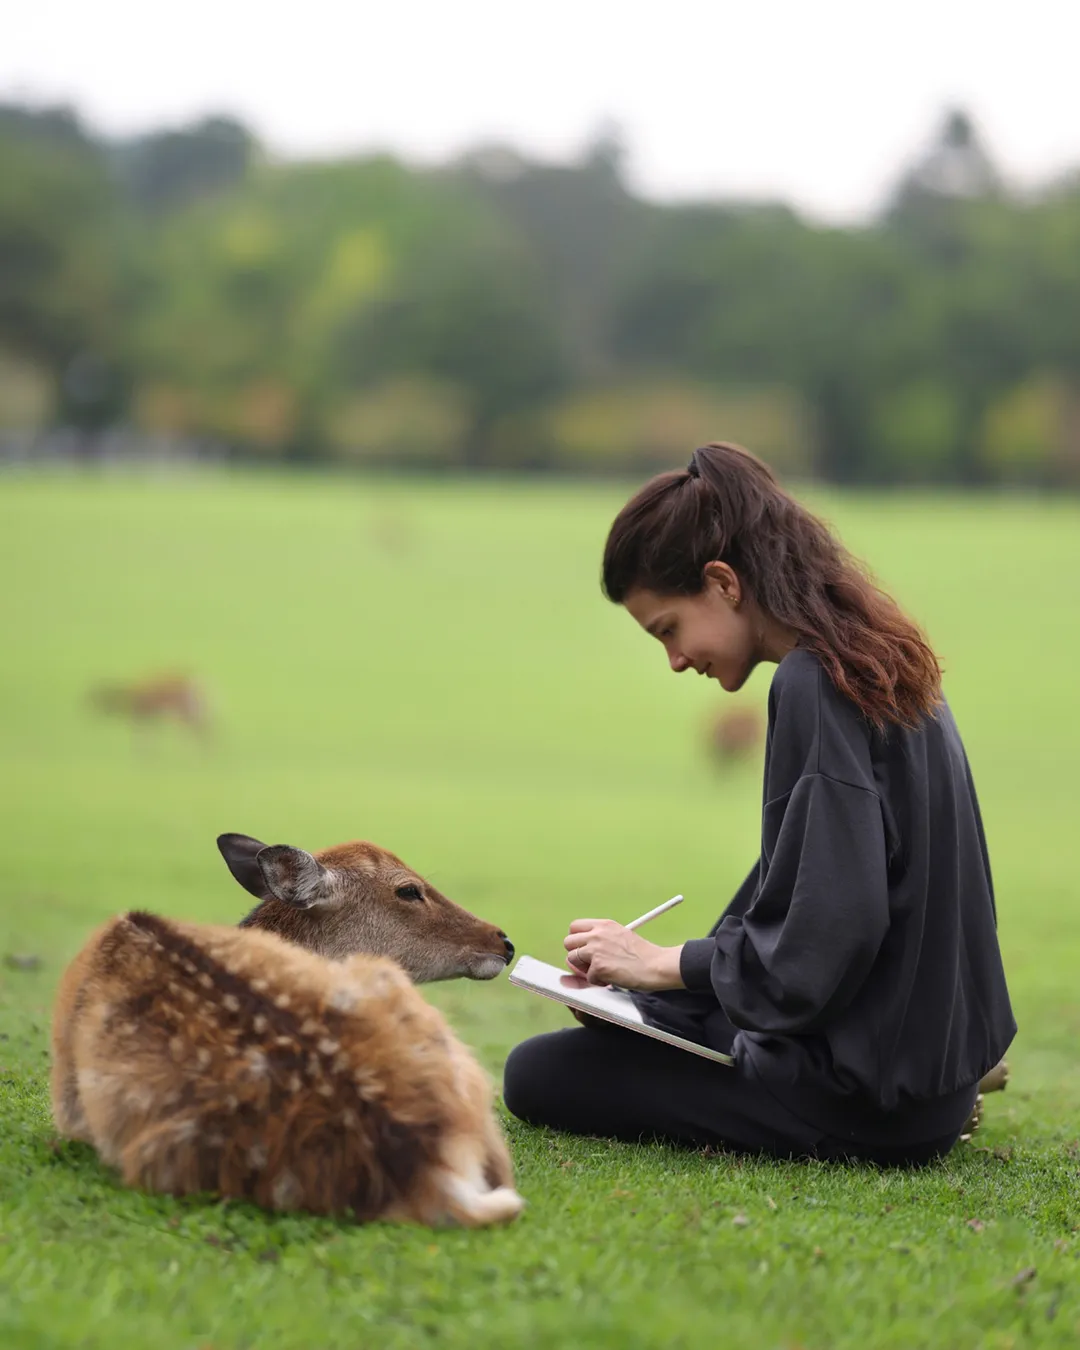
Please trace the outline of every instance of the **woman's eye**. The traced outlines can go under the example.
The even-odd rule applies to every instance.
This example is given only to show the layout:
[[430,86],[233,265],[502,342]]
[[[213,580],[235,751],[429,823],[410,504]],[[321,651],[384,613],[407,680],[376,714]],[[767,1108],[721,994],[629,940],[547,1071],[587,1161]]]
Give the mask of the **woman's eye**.
[[400,898],[406,900],[419,901],[423,899],[423,894],[419,886],[409,883],[396,888],[396,895]]

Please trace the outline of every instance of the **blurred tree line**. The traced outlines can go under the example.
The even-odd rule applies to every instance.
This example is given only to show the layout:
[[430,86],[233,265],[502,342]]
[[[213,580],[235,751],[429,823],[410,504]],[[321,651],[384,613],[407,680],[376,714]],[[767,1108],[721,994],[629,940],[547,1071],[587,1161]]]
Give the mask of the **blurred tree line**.
[[0,105],[0,432],[66,426],[89,448],[105,427],[128,426],[149,441],[214,444],[246,456],[470,467],[643,470],[678,462],[704,439],[739,439],[788,472],[848,481],[1080,483],[1080,176],[1022,198],[1007,191],[967,117],[955,112],[899,181],[879,218],[857,229],[820,226],[779,204],[646,202],[627,190],[618,135],[604,130],[578,162],[553,167],[491,145],[437,169],[416,169],[387,156],[313,162],[275,163],[246,128],[225,116],[119,143],[95,137],[71,111]]

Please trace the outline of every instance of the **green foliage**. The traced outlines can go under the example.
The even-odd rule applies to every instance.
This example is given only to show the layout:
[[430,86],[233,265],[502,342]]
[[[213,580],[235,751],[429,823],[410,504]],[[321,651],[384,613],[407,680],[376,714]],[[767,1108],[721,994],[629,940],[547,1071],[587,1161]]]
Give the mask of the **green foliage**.
[[741,387],[726,391],[691,381],[653,378],[610,387],[595,387],[567,397],[551,411],[549,442],[556,447],[554,463],[565,468],[609,469],[630,465],[639,470],[681,467],[701,437],[700,428],[725,427],[730,438],[753,447],[779,471],[806,475],[811,463],[806,411],[788,390]]
[[25,431],[36,431],[46,424],[50,411],[52,390],[47,379],[39,367],[25,360],[14,358],[0,349],[0,430]]
[[116,205],[103,156],[73,120],[62,117],[21,117],[0,105],[0,345],[24,361],[35,363],[46,377],[53,378],[63,411],[74,421],[93,421],[116,414],[112,374],[95,382],[77,377],[66,387],[61,377],[72,373],[72,361],[81,357],[101,369],[116,356],[115,312],[120,287],[115,256]]
[[[456,899],[505,926],[521,950],[554,961],[568,920],[585,912],[627,917],[679,889],[687,902],[655,925],[657,942],[707,931],[759,847],[760,760],[718,777],[704,751],[705,724],[723,694],[670,675],[659,647],[598,593],[602,537],[627,488],[259,476],[173,480],[7,478],[0,491],[0,593],[0,627],[10,635],[0,682],[0,1344],[24,1350],[152,1345],[157,1350],[355,1350],[356,1346],[692,1348],[719,1340],[732,1350],[1075,1346],[1080,1330],[1079,992],[1080,926],[1074,858],[1080,723],[1071,713],[1080,643],[1076,562],[1080,509],[1075,502],[898,495],[818,497],[815,503],[927,628],[946,666],[946,691],[965,737],[985,816],[1008,976],[1021,1029],[1007,1092],[987,1099],[983,1131],[940,1165],[916,1173],[746,1160],[560,1136],[514,1124],[510,1137],[527,1213],[507,1231],[438,1232],[346,1224],[125,1191],[85,1147],[54,1143],[47,1092],[49,1006],[59,973],[95,923],[128,906],[231,923],[250,903],[224,870],[212,839],[230,828],[315,847],[358,836],[392,847]],[[206,682],[220,729],[209,749],[166,729],[143,740],[90,710],[84,693],[98,679],[183,666]],[[567,1022],[562,1010],[500,982],[427,989],[496,1075],[513,1042]],[[763,703],[771,668],[755,673],[745,697]],[[6,954],[40,957],[37,971],[6,965]]]
[[245,177],[256,150],[254,139],[243,125],[228,117],[209,117],[194,125],[176,130],[155,132],[115,146],[111,157],[126,193],[136,205],[147,211],[173,210],[237,184]]
[[948,479],[953,466],[952,462],[960,432],[960,413],[954,393],[944,381],[924,379],[891,391],[880,402],[875,425],[876,445],[883,465],[898,479],[918,482]]
[[[504,147],[484,147],[439,170],[410,167],[385,156],[312,163],[271,161],[243,126],[222,116],[117,144],[99,143],[70,114],[0,106],[0,345],[37,366],[56,394],[55,419],[94,429],[119,421],[273,458],[339,457],[448,466],[628,470],[645,463],[677,461],[696,443],[739,438],[794,471],[846,482],[1077,481],[1074,442],[1032,430],[1035,415],[1002,408],[1007,391],[1059,383],[1070,406],[1080,382],[1080,188],[1069,178],[1040,194],[1010,197],[970,118],[955,110],[923,153],[901,172],[881,219],[853,229],[824,228],[775,203],[646,204],[626,187],[618,138],[606,133],[573,164],[538,164]],[[435,414],[432,390],[454,391],[444,426]],[[350,449],[342,427],[360,417],[366,430]],[[660,390],[688,390],[681,411]],[[388,441],[375,448],[371,430],[386,421]],[[406,390],[417,390],[418,409],[405,409]]]
[[403,376],[351,395],[346,395],[329,422],[327,438],[334,457],[356,463],[425,465],[433,468],[460,463],[473,421],[467,401],[461,390],[446,381]]
[[1013,387],[992,403],[986,415],[981,449],[983,461],[989,473],[997,480],[1011,483],[1046,484],[1058,476],[1066,477],[1066,464],[1075,464],[1080,455],[1080,398],[1060,380],[1039,376]]

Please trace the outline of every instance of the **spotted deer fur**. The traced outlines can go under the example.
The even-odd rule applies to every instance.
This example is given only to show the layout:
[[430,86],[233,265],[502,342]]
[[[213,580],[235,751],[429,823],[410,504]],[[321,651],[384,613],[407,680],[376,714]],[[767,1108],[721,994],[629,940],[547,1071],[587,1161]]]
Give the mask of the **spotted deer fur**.
[[316,855],[231,834],[218,841],[233,873],[263,901],[238,928],[186,923],[136,911],[115,918],[97,931],[64,973],[53,1016],[52,1110],[61,1135],[89,1142],[129,1185],[176,1195],[204,1192],[252,1201],[267,1208],[423,1223],[475,1226],[508,1221],[522,1209],[486,1075],[438,1011],[424,1000],[409,978],[493,977],[514,950],[501,931],[452,904],[391,854],[370,844],[343,845]]

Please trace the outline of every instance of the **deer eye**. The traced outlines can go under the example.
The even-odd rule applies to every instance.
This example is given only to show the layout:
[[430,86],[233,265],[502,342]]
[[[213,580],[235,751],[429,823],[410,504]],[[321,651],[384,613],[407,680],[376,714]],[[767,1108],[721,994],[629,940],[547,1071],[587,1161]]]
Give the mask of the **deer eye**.
[[420,887],[413,883],[409,883],[397,887],[395,892],[398,898],[411,901],[419,901],[423,899],[423,893]]

